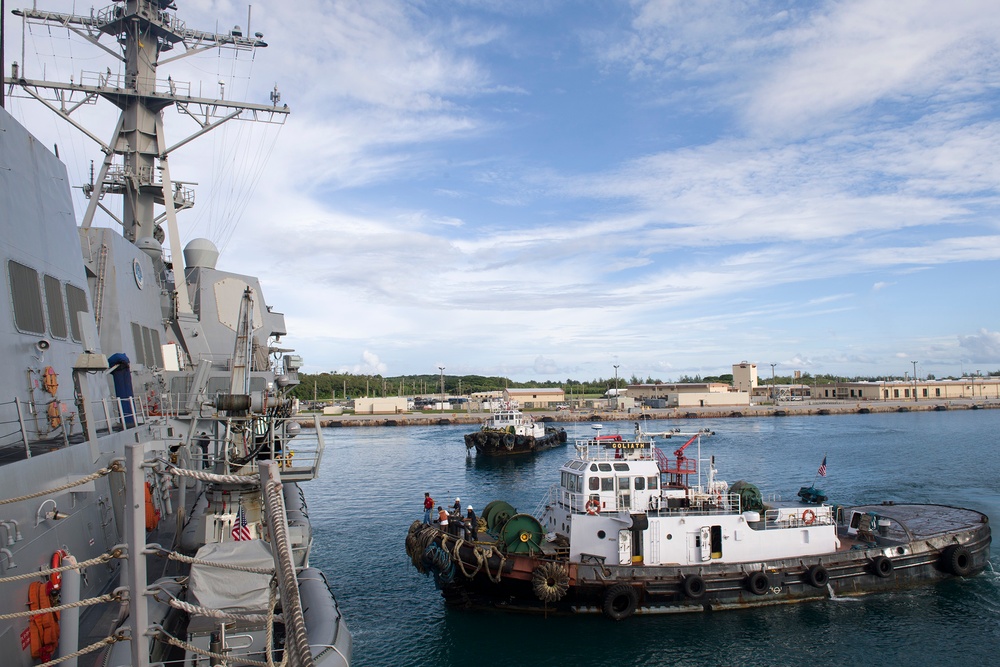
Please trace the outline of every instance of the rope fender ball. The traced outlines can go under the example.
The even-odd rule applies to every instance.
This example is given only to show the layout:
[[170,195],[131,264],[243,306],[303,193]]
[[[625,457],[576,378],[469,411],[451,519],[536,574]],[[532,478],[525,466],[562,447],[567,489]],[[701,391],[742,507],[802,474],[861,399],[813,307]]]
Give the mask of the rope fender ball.
[[810,567],[806,573],[806,578],[809,584],[814,587],[819,588],[825,587],[829,583],[830,579],[829,574],[824,566],[817,564]]
[[543,563],[532,572],[532,586],[537,597],[544,602],[557,602],[565,596],[569,588],[569,575],[563,567],[555,563]]
[[706,589],[706,585],[702,577],[698,575],[688,575],[683,579],[682,588],[685,596],[692,599],[699,599],[704,596]]
[[746,586],[749,591],[756,595],[762,595],[768,592],[770,588],[770,582],[767,574],[761,571],[750,573],[746,580]]
[[638,606],[638,593],[633,586],[623,583],[619,583],[607,588],[602,607],[603,613],[612,620],[619,621],[631,616],[636,610]]
[[972,561],[971,554],[967,548],[963,546],[955,544],[945,549],[942,555],[942,564],[945,570],[957,576],[966,576],[972,571]]
[[871,562],[871,569],[872,573],[881,578],[887,578],[891,576],[893,572],[893,564],[890,559],[883,555],[878,555]]

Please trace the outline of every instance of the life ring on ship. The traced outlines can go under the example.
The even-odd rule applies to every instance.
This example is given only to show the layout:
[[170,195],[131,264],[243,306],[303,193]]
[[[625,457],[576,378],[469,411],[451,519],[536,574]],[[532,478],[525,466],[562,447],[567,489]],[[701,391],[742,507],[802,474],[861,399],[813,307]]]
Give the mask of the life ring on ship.
[[820,564],[817,564],[810,567],[806,573],[806,579],[809,584],[814,587],[819,588],[825,587],[829,583],[830,577],[825,567]]
[[47,415],[50,427],[54,429],[58,428],[61,424],[61,411],[60,409],[61,405],[58,400],[54,400],[49,403],[47,410]]
[[569,576],[565,569],[556,563],[550,562],[541,565],[534,570],[532,576],[532,587],[537,597],[544,602],[557,602],[565,596],[569,588]]
[[941,558],[941,564],[945,570],[957,576],[966,577],[972,570],[972,559],[971,554],[967,548],[961,545],[953,544],[945,549]]
[[767,593],[770,588],[770,583],[768,575],[765,572],[757,571],[750,574],[746,580],[746,586],[749,591],[756,595],[763,595]]
[[596,515],[600,513],[600,502],[592,498],[587,501],[585,508],[587,515]]
[[802,520],[805,525],[812,525],[816,519],[816,515],[814,511],[810,509],[805,509],[802,514]]
[[894,567],[892,561],[884,555],[879,555],[872,560],[870,565],[872,573],[881,578],[888,578],[892,575]]
[[682,588],[685,596],[692,599],[699,599],[704,596],[706,589],[706,585],[703,578],[698,575],[688,575],[683,579]]
[[[59,569],[62,565],[63,558],[67,557],[68,553],[62,549],[58,549],[53,554],[50,560],[50,569]],[[48,591],[51,592],[59,591],[61,587],[62,572],[54,572],[49,575]]]
[[43,372],[43,376],[42,383],[44,388],[50,395],[55,396],[58,390],[58,382],[57,375],[52,366],[46,366]]
[[638,593],[633,586],[623,583],[613,585],[607,589],[602,606],[603,613],[612,620],[619,621],[631,616],[636,610],[638,606]]

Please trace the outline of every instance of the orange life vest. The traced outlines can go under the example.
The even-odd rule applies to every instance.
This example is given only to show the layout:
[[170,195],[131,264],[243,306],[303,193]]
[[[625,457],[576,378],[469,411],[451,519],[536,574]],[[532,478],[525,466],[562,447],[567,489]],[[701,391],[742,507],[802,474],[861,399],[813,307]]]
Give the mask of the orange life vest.
[[[29,623],[31,652],[32,658],[45,662],[49,661],[58,647],[60,630],[59,625],[59,611],[39,614],[30,617]],[[31,583],[29,587],[29,609],[33,611],[48,608],[52,606],[46,583],[37,581]]]
[[145,522],[147,531],[151,531],[157,528],[161,515],[159,510],[154,506],[152,494],[152,485],[148,480],[145,484]]

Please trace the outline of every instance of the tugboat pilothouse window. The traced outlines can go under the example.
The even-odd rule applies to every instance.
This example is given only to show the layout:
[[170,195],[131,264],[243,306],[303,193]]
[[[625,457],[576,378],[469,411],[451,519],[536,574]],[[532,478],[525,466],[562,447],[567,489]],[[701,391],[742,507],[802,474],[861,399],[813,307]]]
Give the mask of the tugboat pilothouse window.
[[614,491],[614,479],[610,477],[601,478],[601,491]]
[[11,260],[7,262],[10,293],[12,298],[16,328],[23,333],[44,334],[46,330],[38,274],[35,270]]

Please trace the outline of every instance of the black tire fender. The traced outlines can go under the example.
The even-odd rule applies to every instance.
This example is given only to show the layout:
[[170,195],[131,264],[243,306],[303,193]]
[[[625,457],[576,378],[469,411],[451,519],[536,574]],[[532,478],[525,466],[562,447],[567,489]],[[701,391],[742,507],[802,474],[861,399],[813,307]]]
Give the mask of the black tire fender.
[[809,568],[806,573],[806,580],[812,587],[821,588],[827,586],[830,580],[829,574],[825,567],[819,563],[810,567]]
[[763,595],[767,593],[770,588],[770,581],[768,575],[764,572],[758,571],[752,573],[747,576],[745,584],[747,589],[755,595]]
[[871,572],[880,578],[888,578],[892,576],[894,567],[892,561],[887,557],[883,555],[880,555],[871,560],[870,566]]
[[686,597],[693,599],[699,599],[704,596],[706,589],[706,584],[701,576],[692,574],[685,577],[682,583],[682,589]]
[[971,554],[967,548],[961,545],[954,544],[946,548],[942,555],[942,565],[945,570],[957,576],[965,577],[972,571],[972,559]]
[[605,593],[602,608],[603,613],[612,620],[619,621],[631,616],[637,610],[639,595],[634,586],[624,583],[618,583],[608,588]]

